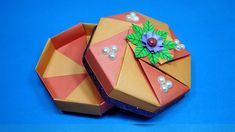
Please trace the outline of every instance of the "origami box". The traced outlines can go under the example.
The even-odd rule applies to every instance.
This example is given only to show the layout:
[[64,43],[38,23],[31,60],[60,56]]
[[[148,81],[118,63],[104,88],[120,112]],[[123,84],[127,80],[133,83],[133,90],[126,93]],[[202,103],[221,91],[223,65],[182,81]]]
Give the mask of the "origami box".
[[88,47],[84,55],[83,62],[85,67],[97,86],[104,99],[118,107],[147,117],[152,117],[157,112],[183,96],[190,89],[191,59],[189,52],[185,48],[184,44],[181,43],[167,24],[136,12],[129,12],[113,16],[101,18]]
[[111,107],[101,98],[101,97],[91,79],[87,73],[82,63],[82,59],[83,53],[86,47],[92,33],[96,25],[92,24],[79,24],[62,33],[51,38],[49,38],[44,50],[36,67],[36,70],[40,78],[56,104],[61,111],[74,112],[88,114],[97,115],[101,115]]

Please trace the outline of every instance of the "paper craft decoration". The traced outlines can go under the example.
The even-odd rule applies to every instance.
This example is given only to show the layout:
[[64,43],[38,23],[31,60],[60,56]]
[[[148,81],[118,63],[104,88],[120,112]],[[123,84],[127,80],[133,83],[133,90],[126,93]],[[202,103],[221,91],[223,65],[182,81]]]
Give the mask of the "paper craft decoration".
[[96,25],[92,24],[79,24],[62,33],[48,39],[47,43],[37,65],[36,70],[40,78],[56,104],[62,111],[81,113],[86,114],[97,115],[101,115],[111,107],[102,99],[95,86],[91,79],[87,73],[82,63],[82,57],[88,42],[93,31]]
[[182,97],[190,89],[191,77],[191,58],[189,53],[181,42],[176,36],[168,25],[162,22],[136,12],[129,12],[113,16],[101,18],[97,27],[93,35],[90,43],[84,55],[83,62],[85,67],[95,83],[103,98],[112,104],[123,109],[148,117],[152,117],[157,112]]

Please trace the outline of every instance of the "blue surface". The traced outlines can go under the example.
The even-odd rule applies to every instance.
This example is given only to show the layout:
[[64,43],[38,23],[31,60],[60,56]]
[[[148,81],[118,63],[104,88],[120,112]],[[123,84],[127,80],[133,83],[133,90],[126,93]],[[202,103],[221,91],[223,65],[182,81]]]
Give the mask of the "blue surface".
[[[11,124],[89,124],[113,124],[190,124],[235,124],[235,80],[233,75],[235,72],[234,68],[235,60],[235,41],[235,14],[234,9],[235,1],[231,0],[195,0],[189,1],[185,0],[174,2],[167,0],[162,1],[150,0],[137,0],[133,1],[121,0],[106,0],[62,1],[24,0],[18,1],[2,0],[0,3],[0,32],[1,58],[0,73],[1,73],[0,90],[0,123],[4,126]],[[84,22],[97,23],[100,17],[126,12],[126,11],[135,10],[147,15],[168,23],[177,35],[185,44],[187,48],[192,54],[192,89],[182,100],[150,120],[145,120],[120,110],[112,110],[101,118],[68,114],[63,114],[57,109],[44,88],[36,74],[34,69],[42,51],[48,38],[80,22]]]

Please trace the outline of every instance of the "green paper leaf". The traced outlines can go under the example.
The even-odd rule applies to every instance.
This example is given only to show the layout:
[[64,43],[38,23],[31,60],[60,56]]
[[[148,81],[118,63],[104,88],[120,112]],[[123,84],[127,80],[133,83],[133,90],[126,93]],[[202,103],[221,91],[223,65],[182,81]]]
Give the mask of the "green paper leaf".
[[137,35],[141,38],[143,34],[143,30],[140,26],[133,24],[132,23],[132,28]]
[[149,52],[148,49],[142,46],[137,46],[135,49],[135,56],[138,58],[140,58],[148,56]]
[[161,51],[158,53],[158,55],[159,57],[165,60],[172,60],[173,58],[172,54],[167,50],[165,49]]
[[137,45],[142,45],[141,40],[140,42],[140,37],[136,34],[128,34],[127,39],[132,43],[134,43],[132,44],[139,46]]
[[144,28],[144,32],[154,32],[155,30],[154,25],[148,20],[144,23],[143,30]]
[[156,53],[150,53],[148,56],[149,59],[152,65],[153,64],[154,65],[159,61],[158,56]]
[[161,38],[165,40],[167,38],[168,34],[167,32],[160,30],[154,31],[157,33],[155,34],[161,37]]
[[163,44],[164,48],[168,49],[169,50],[170,50],[175,48],[177,44],[173,41],[165,40]]

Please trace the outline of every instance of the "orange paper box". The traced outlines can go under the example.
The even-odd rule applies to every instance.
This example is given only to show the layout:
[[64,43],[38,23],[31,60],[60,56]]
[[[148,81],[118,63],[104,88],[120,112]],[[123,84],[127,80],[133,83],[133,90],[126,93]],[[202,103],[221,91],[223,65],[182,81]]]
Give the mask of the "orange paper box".
[[127,35],[133,33],[132,24],[142,27],[148,21],[152,23],[156,31],[160,30],[168,33],[166,40],[173,41],[181,46],[183,46],[177,38],[171,29],[167,24],[144,15],[139,13],[131,12],[125,13],[109,17],[101,18],[94,34],[84,56],[84,65],[95,82],[104,99],[118,107],[147,117],[151,117],[156,113],[184,95],[190,89],[191,77],[191,58],[189,52],[184,47],[180,49],[172,49],[169,51],[174,59],[170,60],[159,59],[157,64],[151,64],[148,57],[136,58],[135,51],[136,46],[131,42],[127,40]]
[[96,25],[92,24],[79,24],[62,33],[48,39],[47,43],[41,56],[36,67],[36,70],[40,78],[56,104],[62,111],[81,113],[95,115],[101,115],[111,107],[102,99],[91,79],[87,73],[82,63],[82,59],[83,53],[86,47],[92,33]]

